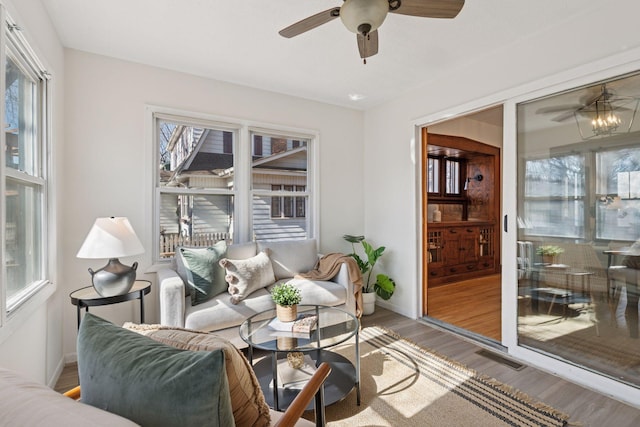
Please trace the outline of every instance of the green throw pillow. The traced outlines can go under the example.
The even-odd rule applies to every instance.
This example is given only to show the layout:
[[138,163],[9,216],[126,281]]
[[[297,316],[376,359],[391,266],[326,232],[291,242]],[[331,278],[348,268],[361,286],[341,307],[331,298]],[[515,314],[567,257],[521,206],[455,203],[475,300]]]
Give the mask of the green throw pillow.
[[179,249],[181,260],[186,268],[187,282],[190,292],[192,305],[197,305],[207,301],[214,296],[227,291],[227,284],[225,280],[225,270],[219,264],[219,260],[226,256],[226,241],[220,241],[212,247],[204,248],[185,248],[183,247]]
[[134,332],[116,326],[87,312],[82,320],[78,335],[78,366],[82,399],[85,403],[124,417],[144,426],[228,426],[234,423],[223,351],[190,351],[177,349],[160,343]]

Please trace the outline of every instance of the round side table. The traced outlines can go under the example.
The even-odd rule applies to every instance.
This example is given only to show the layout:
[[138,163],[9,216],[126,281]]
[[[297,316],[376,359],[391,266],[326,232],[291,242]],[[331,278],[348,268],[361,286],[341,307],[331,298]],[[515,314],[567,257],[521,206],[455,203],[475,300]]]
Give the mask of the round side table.
[[77,307],[77,323],[79,328],[81,320],[81,309],[84,308],[87,313],[89,311],[89,307],[115,304],[136,299],[140,299],[140,322],[144,324],[144,296],[150,292],[151,286],[151,282],[147,280],[136,280],[129,292],[125,294],[107,297],[103,297],[98,294],[93,286],[85,287],[74,291],[70,293],[71,303]]

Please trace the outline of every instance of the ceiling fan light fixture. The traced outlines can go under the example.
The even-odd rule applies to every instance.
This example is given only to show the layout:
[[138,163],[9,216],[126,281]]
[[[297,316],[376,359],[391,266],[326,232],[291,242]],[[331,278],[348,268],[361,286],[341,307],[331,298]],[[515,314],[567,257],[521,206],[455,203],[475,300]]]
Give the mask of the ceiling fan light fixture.
[[596,113],[591,123],[592,125],[592,130],[595,135],[609,135],[617,130],[622,121],[619,116],[614,113],[614,110],[610,102],[606,101],[596,101],[595,105],[596,109]]
[[366,35],[374,31],[381,26],[385,19],[389,10],[389,4],[388,0],[346,0],[340,9],[340,17],[346,28],[353,33]]

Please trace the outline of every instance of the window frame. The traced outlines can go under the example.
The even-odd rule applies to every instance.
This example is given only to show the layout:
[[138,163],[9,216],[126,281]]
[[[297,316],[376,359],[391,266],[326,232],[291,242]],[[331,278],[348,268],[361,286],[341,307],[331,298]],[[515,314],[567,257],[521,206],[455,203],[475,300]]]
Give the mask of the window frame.
[[[271,219],[283,219],[306,218],[306,208],[305,197],[291,196],[291,193],[305,193],[307,185],[295,185],[271,184],[272,192],[288,193],[286,196],[281,196],[275,195],[271,197]],[[291,216],[286,215],[286,203],[291,203]],[[274,211],[279,214],[274,215]],[[277,205],[276,209],[273,208]],[[300,211],[300,206],[302,206]]]
[[[159,247],[160,226],[159,222],[160,194],[159,176],[156,165],[160,162],[156,121],[160,118],[175,121],[183,121],[190,124],[221,129],[232,130],[237,133],[233,143],[234,163],[233,190],[209,189],[199,191],[203,194],[232,194],[234,202],[233,211],[234,220],[233,235],[233,243],[245,243],[255,240],[251,207],[255,196],[274,195],[268,190],[253,190],[252,184],[253,138],[254,133],[278,137],[285,137],[308,141],[307,152],[307,184],[305,192],[298,192],[296,196],[306,197],[308,201],[305,211],[306,217],[308,238],[319,238],[319,204],[317,199],[319,183],[317,177],[319,169],[319,133],[313,130],[277,125],[238,118],[201,113],[162,106],[147,104],[145,107],[146,119],[145,123],[149,154],[148,158],[153,159],[147,167],[152,166],[149,173],[152,196],[152,218],[150,231],[153,237],[153,270],[169,263],[172,258],[160,258]],[[166,192],[180,192],[184,189],[165,189]],[[282,192],[275,195],[289,195]]]
[[[579,157],[582,162],[582,166],[584,173],[582,190],[583,194],[580,196],[567,194],[562,196],[535,196],[527,195],[527,188],[526,175],[519,179],[522,202],[521,209],[518,210],[518,216],[522,221],[522,228],[527,230],[525,234],[527,238],[531,237],[540,238],[580,239],[583,240],[587,238],[586,231],[586,226],[588,219],[588,210],[592,203],[592,198],[588,190],[591,178],[588,173],[594,169],[591,164],[591,160],[587,153],[578,151],[564,151],[555,153],[551,156],[547,157],[535,156],[525,159],[524,158],[518,168],[524,174],[526,174],[526,168],[529,162],[549,161],[553,159],[568,157]],[[529,227],[526,209],[527,203],[546,202],[562,202],[568,207],[573,202],[581,203],[582,215],[572,217],[580,220],[582,225],[579,232],[565,235],[539,231],[531,231],[531,227]]]
[[[31,301],[43,301],[55,290],[50,278],[49,248],[50,244],[49,239],[50,203],[49,198],[50,186],[49,175],[51,168],[51,128],[52,124],[51,75],[46,69],[16,23],[9,15],[3,5],[0,5],[0,19],[5,25],[0,36],[0,57],[1,93],[4,100],[0,105],[0,117],[6,117],[6,67],[9,59],[17,66],[23,74],[35,84],[32,106],[34,115],[32,119],[35,129],[33,134],[34,142],[30,149],[32,170],[24,171],[6,166],[6,149],[0,155],[0,186],[5,189],[9,180],[18,185],[37,189],[36,196],[36,208],[32,217],[37,219],[37,235],[31,239],[40,241],[38,260],[40,265],[36,267],[38,278],[29,283],[25,283],[23,288],[9,298],[7,288],[8,277],[7,254],[7,211],[8,207],[5,190],[0,196],[0,227],[2,250],[0,261],[2,265],[2,286],[0,286],[0,301],[1,309],[0,326],[4,327],[8,321],[18,317],[18,313],[25,313],[21,308]],[[7,144],[6,132],[1,132],[0,143],[4,148]],[[46,287],[49,292],[40,292]]]
[[[449,158],[445,156],[440,156],[428,155],[428,163],[433,162],[436,171],[432,174],[427,170],[427,177],[433,177],[437,182],[433,183],[427,178],[428,189],[433,191],[428,191],[428,197],[433,201],[448,201],[446,200],[459,201],[464,200],[465,196],[462,184],[466,178],[465,169],[466,171],[466,163],[465,159],[457,158]],[[452,177],[448,177],[449,164],[453,163],[457,166],[456,176]],[[450,191],[450,187],[457,186],[457,192]]]

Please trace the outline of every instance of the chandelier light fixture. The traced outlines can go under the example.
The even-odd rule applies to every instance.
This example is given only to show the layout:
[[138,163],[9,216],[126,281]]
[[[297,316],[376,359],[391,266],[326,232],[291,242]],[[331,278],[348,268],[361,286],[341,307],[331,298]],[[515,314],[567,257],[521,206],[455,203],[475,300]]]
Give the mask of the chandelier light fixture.
[[640,104],[640,97],[629,95],[619,95],[609,89],[603,84],[599,95],[588,103],[577,109],[573,113],[580,135],[583,140],[588,140],[594,138],[608,137],[620,134],[630,133]]
[[615,132],[622,123],[621,119],[615,112],[610,102],[605,100],[595,102],[595,115],[591,122],[593,133],[598,136],[609,135]]

